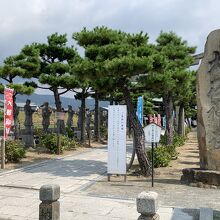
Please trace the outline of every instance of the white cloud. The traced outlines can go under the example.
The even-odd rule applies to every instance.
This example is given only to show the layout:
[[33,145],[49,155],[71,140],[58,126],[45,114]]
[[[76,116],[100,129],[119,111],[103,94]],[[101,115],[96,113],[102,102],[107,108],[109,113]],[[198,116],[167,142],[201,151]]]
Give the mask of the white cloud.
[[83,27],[94,28],[92,27],[103,25],[131,32],[136,32],[142,30],[148,33],[152,42],[157,37],[161,30],[166,31],[173,31],[180,35],[192,45],[198,46],[198,52],[202,51],[208,33],[215,29],[219,28],[220,15],[219,10],[220,2],[217,0],[162,0],[160,1],[146,0],[64,0],[11,0],[1,1],[0,14],[0,28],[1,32],[0,39],[0,63],[7,56],[18,53],[21,48],[26,44],[45,41],[47,36],[55,32],[63,33],[67,33],[71,40],[72,32],[80,31]]

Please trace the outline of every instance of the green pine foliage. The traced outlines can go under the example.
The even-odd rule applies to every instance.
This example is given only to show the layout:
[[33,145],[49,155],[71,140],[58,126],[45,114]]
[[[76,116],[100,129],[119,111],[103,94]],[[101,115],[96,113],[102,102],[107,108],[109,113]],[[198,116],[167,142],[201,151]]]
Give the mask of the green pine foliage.
[[[26,45],[28,46],[24,46],[24,47],[18,55],[12,56],[7,57],[4,61],[3,66],[0,67],[0,77],[4,80],[4,84],[9,87],[14,89],[14,97],[18,94],[24,94],[28,95],[34,92],[35,87],[27,82],[20,84],[15,83],[15,77],[20,77],[26,79],[31,79],[31,78],[36,76],[36,75],[39,71],[40,67],[39,52],[35,47]],[[3,91],[4,88],[2,84],[0,87],[0,92],[4,92]]]
[[[67,92],[72,88],[74,88],[77,84],[75,78],[71,74],[71,70],[70,65],[80,58],[75,48],[68,45],[67,34],[61,35],[56,33],[51,35],[47,39],[47,43],[36,43],[32,45],[38,49],[40,54],[39,57],[41,61],[40,64],[40,69],[38,75],[35,77],[38,78],[40,83],[48,85],[48,89],[53,92],[55,100],[57,111],[61,111],[62,107],[62,104],[60,100],[60,95],[61,95]],[[64,89],[62,91],[59,89]]]

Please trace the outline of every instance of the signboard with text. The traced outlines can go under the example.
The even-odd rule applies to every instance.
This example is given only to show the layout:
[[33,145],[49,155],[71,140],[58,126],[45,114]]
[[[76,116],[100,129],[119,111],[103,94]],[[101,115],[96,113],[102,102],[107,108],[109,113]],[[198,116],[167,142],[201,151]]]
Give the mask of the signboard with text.
[[161,133],[161,127],[154,123],[152,123],[150,124],[145,127],[144,126],[145,140],[146,142],[157,143],[159,142]]
[[125,105],[110,105],[108,108],[108,174],[126,174],[126,132],[127,112],[127,106]]

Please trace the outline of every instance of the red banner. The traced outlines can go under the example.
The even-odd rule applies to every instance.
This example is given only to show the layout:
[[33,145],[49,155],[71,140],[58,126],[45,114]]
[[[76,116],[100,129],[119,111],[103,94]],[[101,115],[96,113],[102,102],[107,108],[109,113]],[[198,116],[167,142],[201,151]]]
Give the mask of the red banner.
[[157,116],[157,122],[159,126],[162,126],[161,121],[161,115],[159,113]]
[[153,121],[153,119],[152,115],[150,115],[148,116],[149,122],[150,125]]
[[4,134],[4,138],[7,139],[9,133],[13,122],[13,94],[14,90],[13,89],[5,88],[4,91],[5,110],[4,115],[4,127],[5,131]]
[[155,114],[153,116],[153,120],[156,125],[157,123],[157,118]]

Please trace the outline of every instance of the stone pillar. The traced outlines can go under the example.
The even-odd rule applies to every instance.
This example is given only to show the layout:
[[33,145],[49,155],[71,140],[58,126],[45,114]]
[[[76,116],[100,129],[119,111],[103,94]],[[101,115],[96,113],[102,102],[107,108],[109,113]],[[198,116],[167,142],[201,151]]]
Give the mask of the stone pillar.
[[203,169],[216,170],[220,171],[220,67],[219,63],[220,59],[220,29],[211,32],[207,38],[204,54],[201,64],[198,70],[197,77],[197,119],[198,137],[200,157],[200,167]]
[[139,213],[141,214],[138,219],[139,220],[159,220],[160,218],[158,214],[156,213],[158,209],[158,194],[155,192],[148,192],[142,191],[138,196],[136,200],[138,214]]
[[60,205],[59,201],[57,201],[60,197],[60,186],[58,185],[44,185],[40,187],[40,192],[39,196],[41,201],[42,201],[39,206],[39,220],[60,220]]

